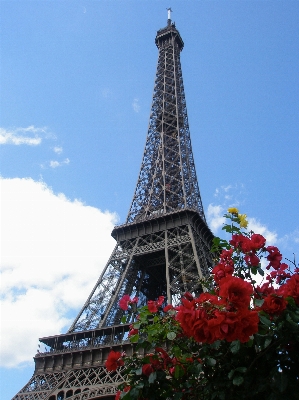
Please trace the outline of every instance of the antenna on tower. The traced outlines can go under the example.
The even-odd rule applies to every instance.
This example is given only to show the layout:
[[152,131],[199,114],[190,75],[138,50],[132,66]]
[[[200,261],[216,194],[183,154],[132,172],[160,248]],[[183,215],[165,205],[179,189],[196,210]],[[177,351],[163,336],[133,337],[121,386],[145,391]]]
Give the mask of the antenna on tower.
[[171,25],[171,14],[172,10],[169,6],[169,8],[167,8],[168,13],[168,17],[167,24],[170,25]]

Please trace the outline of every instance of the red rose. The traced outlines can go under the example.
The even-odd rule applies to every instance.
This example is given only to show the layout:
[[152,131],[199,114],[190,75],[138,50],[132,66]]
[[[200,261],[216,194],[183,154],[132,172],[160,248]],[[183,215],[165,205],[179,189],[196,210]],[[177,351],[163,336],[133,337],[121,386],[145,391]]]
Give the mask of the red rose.
[[247,342],[252,334],[256,333],[258,330],[258,321],[259,323],[258,313],[244,308],[239,310],[236,312],[224,312],[225,318],[221,325],[222,334],[222,338],[229,342],[231,342],[235,340],[239,340],[243,343]]
[[225,265],[229,265],[233,267],[234,264],[232,259],[233,249],[229,249],[231,250],[222,250],[221,255],[220,253],[220,258],[221,262],[225,264]]
[[214,275],[214,279],[216,283],[219,283],[220,280],[228,275],[232,275],[234,271],[234,270],[233,266],[229,265],[226,265],[222,263],[218,263],[213,269],[212,272]]
[[150,363],[154,368],[155,370],[159,370],[162,369],[162,364],[158,357],[159,356],[155,354],[148,354]]
[[169,372],[172,376],[175,372],[175,367],[174,366],[169,368]]
[[185,292],[184,295],[184,296],[187,300],[192,301],[194,299],[193,295],[189,292]]
[[192,327],[196,318],[195,309],[195,300],[189,301],[186,299],[182,298],[181,302],[183,303],[177,308],[178,312],[176,316],[176,320],[179,321],[180,324],[185,333],[188,337],[191,337],[193,333]]
[[[116,395],[115,400],[118,400],[122,397],[120,397],[122,392],[120,391],[118,391]],[[123,391],[125,393],[129,391],[130,390],[130,386],[126,386]]]
[[142,367],[142,373],[146,376],[148,376],[155,370],[153,369],[151,364],[144,364]]
[[251,246],[252,250],[258,250],[264,247],[266,242],[266,240],[262,235],[258,234],[253,234],[250,239],[251,243]]
[[253,310],[241,309],[243,310],[239,310],[237,314],[238,318],[238,323],[236,327],[236,339],[240,340],[240,342],[244,343],[248,341],[252,335],[258,332],[258,325],[259,321],[258,312],[254,310]]
[[149,300],[147,304],[148,306],[148,310],[152,313],[156,313],[158,310],[156,301],[150,300]]
[[244,253],[250,252],[252,248],[251,245],[251,240],[245,236],[241,234],[234,234],[236,235],[232,235],[232,239],[229,242],[232,246],[236,248],[240,248]]
[[171,305],[168,305],[163,308],[163,312],[169,312],[167,311],[172,310],[175,308]]
[[245,255],[244,259],[247,265],[251,266],[255,266],[254,267],[259,265],[260,261],[259,257],[254,254],[255,253],[252,253]]
[[275,292],[275,290],[272,285],[271,287],[268,281],[267,283],[264,283],[261,287],[257,286],[256,289],[255,298],[263,296],[264,297]]
[[131,301],[131,299],[129,295],[125,295],[120,299],[119,303],[119,307],[123,310],[128,310],[128,307]]
[[291,273],[285,271],[290,267],[287,264],[283,263],[282,262],[279,266],[279,268],[273,271],[271,271],[270,275],[270,279],[272,280],[276,279],[276,283],[280,284],[282,282],[280,281],[286,280],[286,279],[291,277]]
[[271,265],[276,271],[279,268],[281,260],[282,260],[282,256],[277,247],[273,246],[268,246],[266,249],[269,253],[268,257],[267,255],[267,260],[270,261],[267,267],[265,268],[270,269]]
[[164,301],[164,296],[159,296],[158,300],[157,301],[149,300],[147,304],[148,306],[148,308],[151,313],[155,313],[158,312],[158,307],[161,307]]
[[296,304],[299,305],[299,274],[295,274],[291,276],[291,277],[286,283],[279,288],[278,293],[279,295],[283,295],[285,297],[289,297],[289,296],[294,298]]
[[246,308],[249,306],[253,289],[252,285],[248,282],[247,282],[240,278],[236,277],[229,276],[220,280],[219,285],[220,289],[219,290],[219,295],[230,303],[235,307],[240,308]]
[[205,293],[201,293],[199,297],[195,299],[195,302],[200,304],[204,303],[208,303],[203,305],[205,308],[214,306],[215,305],[219,305],[224,304],[223,300],[221,299],[216,295],[211,294],[207,292],[203,292]]
[[[209,339],[211,335],[209,334],[208,327],[208,317],[207,313],[203,310],[198,310],[197,314],[197,318],[194,320],[193,324],[190,328],[191,333],[191,337],[193,336],[196,341],[200,343],[203,342],[207,342]],[[184,328],[183,324],[182,327]]]
[[227,333],[227,325],[225,324],[226,314],[225,312],[222,312],[218,310],[214,310],[213,317],[207,320],[207,324],[202,326],[204,331],[205,339],[206,343],[212,343],[216,341],[216,340],[220,340],[224,339],[225,333]]
[[128,336],[130,337],[131,336],[138,334],[139,330],[138,332],[138,329],[131,329],[129,332]]
[[168,366],[168,364],[172,363],[172,361],[168,354],[164,349],[160,347],[156,347],[155,350],[158,355],[160,359],[160,369],[162,365],[165,370]]
[[119,367],[117,366],[122,366],[124,365],[124,361],[121,358],[121,353],[119,352],[114,352],[113,350],[109,353],[108,357],[107,362],[106,360],[105,366],[108,371],[114,371]]
[[261,309],[270,315],[277,315],[281,314],[284,309],[286,308],[287,304],[286,300],[281,296],[278,296],[274,294],[270,294],[264,299],[264,303],[261,307]]

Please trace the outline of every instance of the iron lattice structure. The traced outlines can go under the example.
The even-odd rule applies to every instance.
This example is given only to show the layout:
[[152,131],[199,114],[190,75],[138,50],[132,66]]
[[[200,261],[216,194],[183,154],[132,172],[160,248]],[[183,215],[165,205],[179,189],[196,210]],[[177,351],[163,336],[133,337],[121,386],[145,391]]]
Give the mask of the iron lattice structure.
[[209,274],[212,263],[210,247],[213,236],[207,225],[204,213],[197,180],[191,144],[180,59],[180,53],[184,45],[183,41],[174,24],[168,19],[167,26],[157,32],[155,41],[159,51],[157,70],[148,131],[144,153],[136,188],[125,224],[115,227],[111,234],[116,240],[116,245],[96,285],[69,330],[66,334],[40,339],[47,346],[48,351],[35,355],[35,372],[28,384],[12,400],[35,400],[39,399],[56,400],[110,399],[115,395],[117,384],[122,381],[121,369],[110,374],[103,366],[111,348],[131,354],[133,350],[132,346],[127,340],[129,325],[119,325],[124,312],[117,306],[124,293],[139,297],[139,305],[146,304],[147,300],[164,295],[168,303],[176,304],[184,292],[188,291],[197,294],[202,291],[200,279]]

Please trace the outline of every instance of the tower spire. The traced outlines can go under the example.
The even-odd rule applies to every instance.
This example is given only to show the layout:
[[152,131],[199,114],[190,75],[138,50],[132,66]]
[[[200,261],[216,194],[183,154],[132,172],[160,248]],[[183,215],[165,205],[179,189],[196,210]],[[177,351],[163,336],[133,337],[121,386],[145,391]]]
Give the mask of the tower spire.
[[172,10],[169,6],[169,8],[167,8],[168,14],[167,25],[170,26],[171,24],[171,14]]

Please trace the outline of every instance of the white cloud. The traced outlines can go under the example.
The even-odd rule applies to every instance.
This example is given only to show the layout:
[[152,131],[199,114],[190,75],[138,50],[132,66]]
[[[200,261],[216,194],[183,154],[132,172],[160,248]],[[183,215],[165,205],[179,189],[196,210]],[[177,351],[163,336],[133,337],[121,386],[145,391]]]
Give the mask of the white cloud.
[[0,144],[5,145],[3,144],[22,145],[27,145],[36,146],[41,144],[43,136],[48,136],[47,128],[37,128],[32,125],[26,128],[16,128],[10,129],[0,128]]
[[51,168],[56,168],[64,165],[68,165],[70,162],[70,161],[67,157],[66,159],[60,162],[56,160],[51,160],[49,164]]
[[248,231],[252,230],[254,232],[262,235],[266,238],[267,242],[267,245],[272,245],[276,244],[277,240],[277,233],[273,231],[270,231],[266,226],[262,224],[254,218],[248,218]]
[[140,111],[140,106],[138,97],[137,99],[136,97],[133,101],[132,106],[134,111],[137,113]]
[[222,186],[222,189],[226,192],[227,192],[234,187],[231,185],[227,185],[229,186]]
[[299,229],[296,229],[296,230],[288,234],[286,234],[281,238],[278,239],[278,244],[283,250],[288,252],[291,253],[295,253],[295,255],[299,256],[298,246],[299,242]]
[[59,146],[57,146],[53,148],[53,151],[57,154],[61,154],[63,152],[63,148]]
[[221,226],[222,228],[223,223],[225,222],[225,218],[223,217],[224,211],[224,210],[223,206],[219,205],[217,205],[209,204],[207,214],[207,218],[209,227],[210,227],[214,234],[216,234],[216,233]]
[[214,197],[218,197],[218,201],[222,201],[222,198],[228,205],[228,200],[231,204],[233,202],[238,205],[238,204],[242,203],[242,199],[244,198],[244,194],[246,190],[245,186],[241,183],[237,183],[233,184],[223,185],[215,189]]
[[1,286],[1,340],[0,359],[3,367],[11,367],[30,362],[37,349],[38,338],[55,334],[67,329],[72,321],[66,316],[75,309],[80,310],[108,259],[115,243],[110,235],[117,215],[88,206],[77,200],[71,201],[62,194],[56,195],[43,182],[36,182],[31,179],[0,179],[1,191]]

